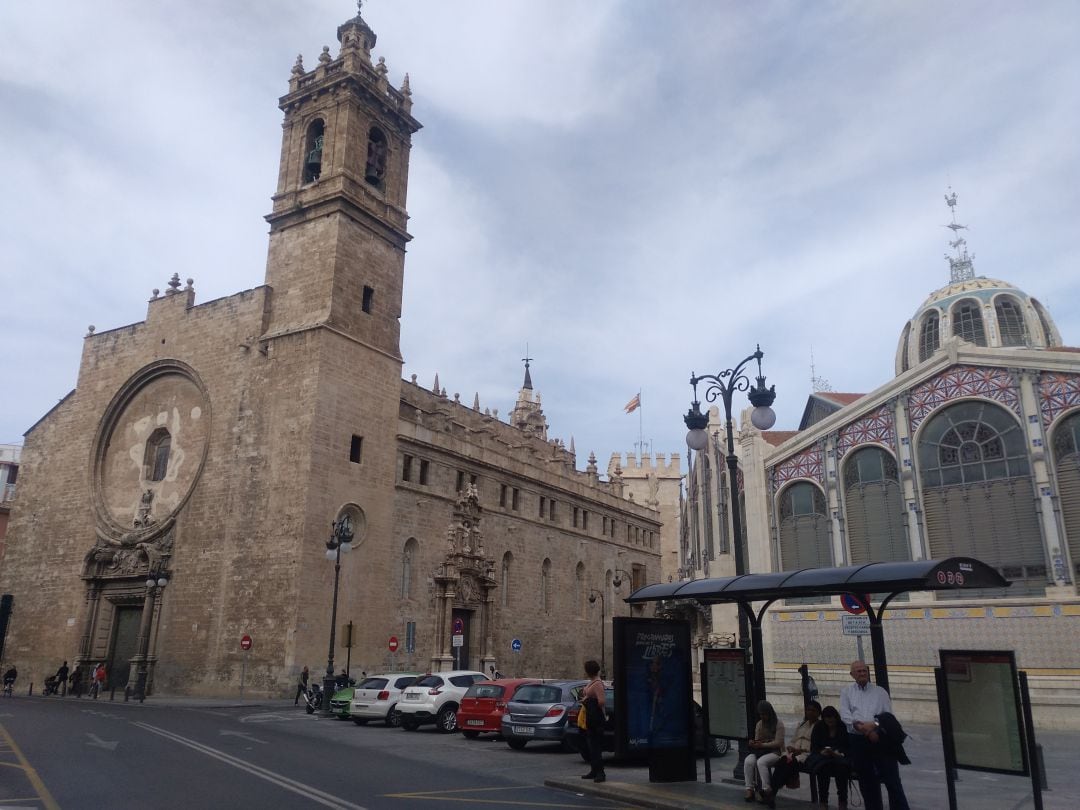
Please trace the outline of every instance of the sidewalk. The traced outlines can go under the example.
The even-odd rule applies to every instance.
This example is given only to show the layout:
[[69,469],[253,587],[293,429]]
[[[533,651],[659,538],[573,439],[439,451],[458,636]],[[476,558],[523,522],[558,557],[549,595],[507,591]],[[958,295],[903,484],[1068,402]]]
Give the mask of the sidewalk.
[[[607,771],[608,781],[596,784],[590,780],[557,778],[544,780],[546,786],[571,792],[624,802],[636,806],[661,810],[746,810],[750,808],[765,808],[762,804],[745,802],[743,789],[736,785],[718,781],[706,784],[702,782],[648,783],[648,769],[617,769],[609,767]],[[819,807],[810,803],[808,799],[809,791],[803,775],[803,788],[794,791],[782,790],[777,799],[777,807],[801,810]],[[703,778],[702,769],[699,762],[699,780]],[[720,777],[714,770],[714,780]],[[643,776],[645,781],[638,781]]]

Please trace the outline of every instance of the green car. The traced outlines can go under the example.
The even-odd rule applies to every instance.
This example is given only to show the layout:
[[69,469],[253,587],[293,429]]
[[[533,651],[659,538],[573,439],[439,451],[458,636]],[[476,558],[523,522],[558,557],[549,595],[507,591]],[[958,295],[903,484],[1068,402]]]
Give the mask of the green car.
[[351,686],[335,690],[330,702],[330,712],[339,719],[346,720],[351,719],[351,705],[354,694],[354,687]]

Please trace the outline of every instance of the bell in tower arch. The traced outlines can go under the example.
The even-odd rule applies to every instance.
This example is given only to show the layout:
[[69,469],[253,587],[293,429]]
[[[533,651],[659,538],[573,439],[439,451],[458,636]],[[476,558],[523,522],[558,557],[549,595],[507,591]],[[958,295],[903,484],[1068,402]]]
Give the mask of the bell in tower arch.
[[304,182],[315,182],[321,177],[324,136],[324,126],[321,119],[317,119],[309,127],[306,143],[304,166],[303,172],[304,176]]

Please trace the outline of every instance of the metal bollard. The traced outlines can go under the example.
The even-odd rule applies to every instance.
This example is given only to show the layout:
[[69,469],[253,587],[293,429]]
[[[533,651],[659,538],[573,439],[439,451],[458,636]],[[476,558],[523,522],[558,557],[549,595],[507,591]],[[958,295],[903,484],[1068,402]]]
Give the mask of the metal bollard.
[[33,696],[33,689],[34,685],[33,682],[30,682],[29,687],[28,696]]

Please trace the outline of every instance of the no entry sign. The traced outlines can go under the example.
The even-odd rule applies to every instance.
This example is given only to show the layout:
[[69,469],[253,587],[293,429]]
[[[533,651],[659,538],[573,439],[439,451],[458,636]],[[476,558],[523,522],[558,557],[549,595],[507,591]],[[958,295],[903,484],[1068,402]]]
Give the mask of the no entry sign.
[[241,649],[245,651],[250,650],[252,646],[252,638],[246,634],[241,637],[240,643]]
[[388,643],[388,648],[390,652],[397,652],[399,645],[398,638],[395,636],[390,636]]

